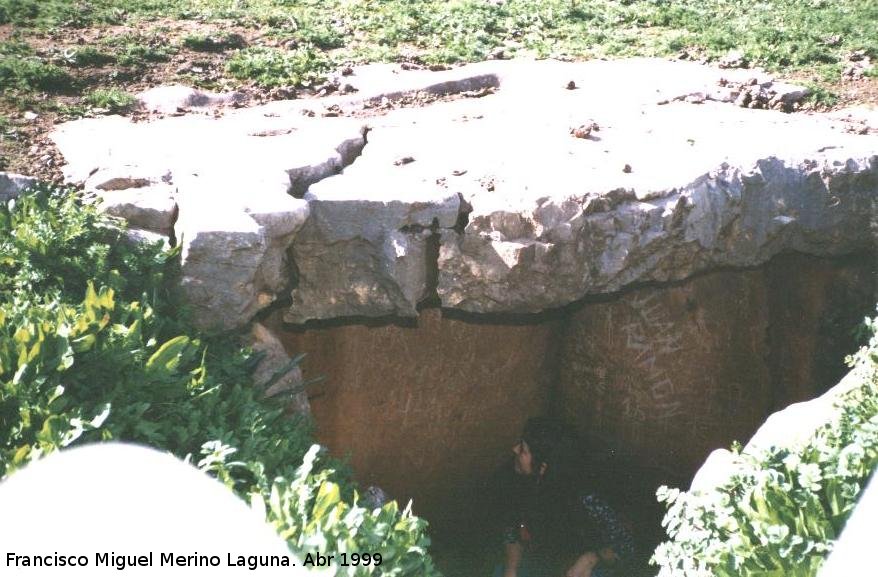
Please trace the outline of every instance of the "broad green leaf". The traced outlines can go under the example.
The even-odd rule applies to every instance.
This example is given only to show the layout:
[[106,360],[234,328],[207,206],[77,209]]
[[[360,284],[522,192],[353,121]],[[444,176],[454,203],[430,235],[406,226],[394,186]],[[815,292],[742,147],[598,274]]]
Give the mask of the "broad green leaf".
[[44,446],[56,446],[60,443],[63,430],[67,427],[67,421],[62,417],[57,415],[53,415],[44,421],[42,428],[36,435],[37,440]]
[[324,482],[319,488],[312,514],[314,519],[318,520],[324,517],[329,508],[333,507],[340,501],[340,492],[337,484],[330,482]]
[[149,359],[146,364],[147,371],[152,372],[172,372],[177,369],[181,361],[183,353],[186,351],[190,343],[189,337],[182,335],[171,339],[163,344]]
[[95,345],[97,341],[96,335],[92,334],[87,334],[75,339],[70,342],[70,346],[75,353],[82,353],[90,351]]
[[28,445],[23,445],[16,451],[13,457],[12,462],[16,467],[20,466],[27,462],[28,457],[32,448]]

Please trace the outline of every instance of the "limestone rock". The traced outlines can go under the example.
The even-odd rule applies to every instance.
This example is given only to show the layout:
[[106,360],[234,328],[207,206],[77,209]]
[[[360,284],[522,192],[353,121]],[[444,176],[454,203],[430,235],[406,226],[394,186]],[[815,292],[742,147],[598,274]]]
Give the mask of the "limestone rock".
[[298,283],[292,293],[293,303],[284,318],[288,322],[303,322],[307,320],[351,316],[417,315],[416,304],[428,296],[428,254],[430,239],[438,229],[454,226],[459,212],[458,194],[439,193],[415,188],[410,189],[396,188],[391,174],[383,180],[380,194],[385,200],[379,201],[371,190],[345,189],[345,179],[329,178],[313,186],[306,198],[310,204],[311,216],[293,242],[290,252],[298,269]]
[[771,89],[774,93],[772,100],[784,104],[793,104],[801,101],[807,97],[811,91],[806,87],[785,83],[773,83]]
[[845,131],[856,134],[874,134],[878,133],[878,108],[861,105],[847,108],[832,112],[829,116],[837,119],[844,123]]
[[[183,243],[185,282],[197,307],[223,327],[241,326],[255,312],[291,289],[292,303],[285,320],[296,323],[337,317],[412,316],[420,300],[438,297],[444,307],[477,313],[528,313],[565,306],[589,295],[611,293],[636,283],[679,280],[713,268],[756,266],[784,250],[834,256],[860,250],[869,244],[868,213],[878,190],[878,135],[848,133],[845,122],[827,116],[786,114],[754,108],[786,108],[803,93],[758,71],[718,69],[688,62],[636,59],[624,61],[567,63],[494,60],[440,72],[377,65],[359,68],[348,78],[359,91],[318,101],[332,116],[315,115],[313,101],[288,101],[229,112],[219,119],[184,115],[136,124],[117,118],[78,121],[59,126],[53,138],[69,163],[64,169],[67,179],[78,183],[124,167],[139,167],[148,178],[171,178],[180,212],[175,228]],[[570,129],[590,120],[601,127],[582,138],[571,138]],[[238,248],[221,248],[226,237]]]
[[222,94],[204,91],[181,85],[169,85],[152,88],[137,95],[137,99],[141,106],[150,112],[173,113],[179,109],[212,107],[241,102],[245,99],[239,92]]
[[181,204],[181,214],[176,226],[176,235],[182,246],[183,277],[182,284],[185,295],[197,313],[196,323],[204,329],[229,329],[246,325],[255,314],[271,304],[288,285],[290,273],[286,252],[293,234],[308,216],[308,206],[304,201],[286,197],[288,206],[264,217],[261,224],[253,215],[229,210],[212,211],[209,205]]
[[109,191],[103,191],[99,193],[101,209],[110,214],[124,219],[133,227],[165,234],[169,234],[172,229],[177,217],[177,207],[174,197],[175,187],[163,184],[130,189]]
[[717,449],[711,452],[692,480],[689,490],[692,492],[709,491],[721,485],[725,482],[729,480],[731,476],[737,469],[733,454],[729,450],[723,449]]
[[165,247],[170,248],[170,242],[168,236],[163,234],[158,233],[147,230],[132,228],[128,228],[125,232],[125,240],[133,244],[149,243],[151,244],[158,243],[162,243]]
[[87,190],[93,190],[102,192],[138,189],[163,183],[168,185],[173,181],[170,171],[156,167],[147,167],[136,165],[113,165],[106,168],[97,168],[90,174],[83,184]]
[[757,265],[786,249],[817,254],[843,254],[870,246],[869,207],[878,190],[878,158],[864,150],[858,154],[830,153],[792,161],[769,156],[742,169],[725,163],[688,181],[665,187],[658,183],[675,171],[656,172],[655,160],[645,156],[636,174],[652,173],[638,181],[647,187],[610,189],[595,199],[584,193],[555,199],[535,198],[530,206],[513,205],[500,210],[490,205],[484,208],[475,196],[470,221],[463,233],[447,233],[440,249],[438,291],[444,305],[476,312],[531,312],[567,304],[589,294],[612,293],[634,282],[678,280],[713,267]]
[[[135,123],[116,117],[97,124],[89,119],[62,124],[52,136],[69,163],[64,170],[68,180],[81,182],[105,198],[120,200],[116,211],[132,221],[133,226],[164,231],[171,222],[182,248],[183,290],[197,314],[195,320],[202,328],[223,330],[243,326],[257,313],[290,289],[295,268],[286,255],[293,236],[309,214],[308,202],[291,196],[295,188],[337,173],[356,158],[365,143],[365,130],[359,121],[339,117],[330,126],[296,112],[280,117],[261,110],[241,110],[222,119],[200,116],[171,117],[160,121]],[[82,147],[83,140],[97,144]]]
[[0,202],[5,202],[11,199],[16,198],[24,191],[37,183],[36,179],[32,177],[16,174],[4,172],[0,172]]
[[720,68],[739,68],[746,65],[746,59],[744,53],[738,50],[729,51],[729,52],[720,59],[718,64]]
[[265,396],[269,398],[284,394],[290,397],[290,404],[296,413],[306,415],[310,413],[310,408],[306,392],[301,390],[304,380],[299,366],[290,366],[292,360],[285,350],[283,344],[275,334],[263,324],[257,322],[252,325],[250,335],[250,343],[253,350],[264,355],[254,370],[253,375],[254,382],[258,387],[265,388]]

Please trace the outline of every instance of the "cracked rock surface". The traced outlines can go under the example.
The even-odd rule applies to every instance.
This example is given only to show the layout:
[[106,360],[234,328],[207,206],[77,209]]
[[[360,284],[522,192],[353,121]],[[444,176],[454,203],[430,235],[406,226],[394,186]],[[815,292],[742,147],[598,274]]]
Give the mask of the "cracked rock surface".
[[[443,306],[477,313],[532,312],[562,306],[591,294],[608,293],[636,283],[682,279],[713,267],[758,265],[786,249],[821,255],[845,254],[869,245],[869,217],[878,188],[878,135],[849,130],[845,118],[742,108],[729,99],[697,98],[733,86],[754,86],[768,94],[797,94],[796,89],[747,70],[720,70],[692,63],[637,59],[611,62],[491,61],[442,72],[402,71],[391,65],[367,65],[347,79],[359,92],[330,98],[281,102],[214,115],[171,117],[138,124],[116,117],[62,124],[53,137],[68,162],[64,173],[70,181],[147,189],[171,187],[178,214],[173,231],[183,246],[184,287],[206,326],[241,327],[257,312],[291,290],[293,300],[284,317],[289,322],[356,316],[415,315],[418,302],[437,295]],[[588,125],[591,130],[577,137],[575,128]]]

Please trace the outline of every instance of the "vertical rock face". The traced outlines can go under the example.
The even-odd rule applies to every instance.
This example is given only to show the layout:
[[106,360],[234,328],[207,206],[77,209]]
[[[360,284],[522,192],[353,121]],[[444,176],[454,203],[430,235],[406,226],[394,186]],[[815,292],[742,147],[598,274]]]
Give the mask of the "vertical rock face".
[[820,395],[844,373],[843,357],[857,346],[850,329],[874,309],[875,269],[871,254],[830,260],[787,253],[756,269],[715,271],[672,285],[646,286],[578,306],[555,316],[530,316],[527,323],[468,316],[468,321],[454,319],[451,312],[428,308],[407,325],[340,326],[282,329],[278,318],[272,323],[289,353],[308,353],[302,365],[306,380],[323,375],[326,381],[311,388],[310,399],[320,439],[339,455],[350,453],[353,466],[363,484],[379,484],[399,499],[415,498],[415,509],[437,523],[461,515],[459,507],[468,503],[465,494],[504,460],[528,416],[551,413],[571,422],[609,467],[597,475],[623,481],[635,514],[643,515],[655,504],[652,494],[658,483],[685,483],[712,450],[748,439],[771,412],[792,402]]
[[764,412],[771,403],[768,357],[767,289],[759,271],[718,273],[702,276],[676,287],[639,289],[607,302],[586,305],[571,318],[564,348],[560,381],[564,416],[593,443],[631,455],[635,460],[672,471],[695,468],[711,448],[728,444],[731,439],[746,437],[764,419]]
[[261,323],[254,323],[251,329],[248,340],[250,345],[255,352],[263,356],[254,369],[253,374],[254,385],[262,389],[266,398],[271,398],[283,395],[286,399],[288,408],[296,413],[306,415],[310,413],[310,408],[304,388],[301,368],[297,365],[292,365],[292,359],[285,350],[282,343],[275,334]]
[[331,178],[311,187],[308,196],[311,215],[290,247],[290,254],[296,265],[296,286],[292,293],[292,305],[283,318],[288,322],[303,322],[309,319],[333,318],[364,315],[371,317],[390,315],[409,317],[417,315],[416,305],[428,296],[428,271],[432,268],[429,262],[428,247],[434,228],[448,228],[454,226],[458,215],[459,197],[453,193],[411,201],[395,200],[382,202],[344,200],[344,192],[332,187],[336,180]]
[[349,326],[284,333],[282,339],[289,352],[308,352],[303,364],[306,379],[322,374],[327,380],[311,390],[311,406],[318,428],[318,438],[340,456],[348,453],[361,484],[379,484],[395,498],[415,498],[415,512],[426,513],[431,520],[440,519],[464,503],[458,496],[471,488],[506,458],[526,418],[546,412],[556,352],[554,342],[559,327],[557,320],[536,324],[476,324],[442,317],[439,309],[422,311],[417,327],[385,326]]
[[834,260],[808,258],[802,255],[789,255],[777,259],[765,270],[766,280],[771,289],[769,296],[770,326],[769,331],[774,399],[771,411],[779,411],[791,403],[807,401],[822,394],[842,376],[840,363],[845,356],[854,352],[860,344],[856,341],[853,329],[862,321],[865,315],[874,316],[877,266],[866,256]]
[[682,480],[694,471],[713,448],[728,446],[732,440],[745,441],[773,410],[822,393],[844,373],[843,358],[856,347],[850,330],[873,307],[874,269],[870,258],[864,256],[839,262],[787,254],[756,270],[712,272],[673,286],[639,288],[605,302],[585,304],[571,317],[563,346],[560,379],[561,413],[596,446],[611,449]]

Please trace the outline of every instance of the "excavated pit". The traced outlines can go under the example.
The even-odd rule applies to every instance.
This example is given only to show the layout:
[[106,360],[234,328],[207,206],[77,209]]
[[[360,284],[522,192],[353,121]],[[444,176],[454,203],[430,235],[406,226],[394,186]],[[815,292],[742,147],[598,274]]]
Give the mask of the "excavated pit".
[[515,316],[467,314],[433,308],[423,310],[416,321],[285,326],[276,318],[273,323],[290,353],[306,352],[304,377],[325,376],[326,380],[310,394],[319,439],[338,455],[348,454],[360,483],[379,485],[398,500],[414,499],[414,510],[430,520],[438,541],[479,532],[479,516],[491,513],[478,508],[486,479],[506,460],[525,420],[534,415],[555,415],[575,427],[599,470],[598,478],[634,520],[647,542],[658,538],[660,512],[652,495],[660,484],[686,486],[709,452],[738,440],[745,442],[769,414],[791,403],[813,398],[834,385],[845,372],[844,357],[856,348],[854,329],[875,306],[875,255],[863,252],[845,257],[821,258],[794,253],[781,254],[760,267],[711,271],[680,282],[640,286],[542,314]]
[[[853,329],[875,307],[874,226],[878,179],[878,125],[860,113],[784,114],[805,91],[750,70],[720,70],[692,63],[636,59],[609,62],[491,61],[440,72],[400,70],[395,64],[359,67],[350,78],[358,93],[133,123],[117,116],[61,124],[51,136],[66,158],[65,179],[101,193],[109,208],[139,228],[180,239],[183,290],[202,329],[248,329],[255,317],[280,334],[289,353],[305,352],[304,377],[326,377],[309,395],[320,439],[338,455],[348,454],[361,483],[379,485],[398,500],[414,499],[416,512],[430,519],[444,564],[469,544],[486,548],[484,482],[503,463],[528,416],[553,415],[575,426],[599,479],[650,541],[659,530],[654,491],[659,484],[685,485],[711,450],[749,437],[771,412],[825,391],[844,373],[843,357],[855,349]],[[762,110],[736,105],[755,95],[777,110]]]

